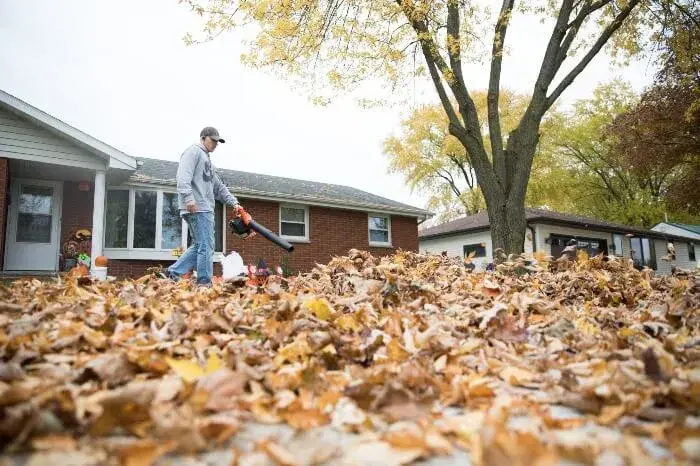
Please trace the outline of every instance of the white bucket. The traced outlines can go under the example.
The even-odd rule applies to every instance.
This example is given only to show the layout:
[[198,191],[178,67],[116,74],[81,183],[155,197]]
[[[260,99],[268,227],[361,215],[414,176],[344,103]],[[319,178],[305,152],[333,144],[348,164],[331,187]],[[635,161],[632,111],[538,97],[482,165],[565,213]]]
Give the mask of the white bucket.
[[94,266],[92,272],[92,277],[96,279],[102,281],[106,280],[107,276],[107,267],[104,267]]

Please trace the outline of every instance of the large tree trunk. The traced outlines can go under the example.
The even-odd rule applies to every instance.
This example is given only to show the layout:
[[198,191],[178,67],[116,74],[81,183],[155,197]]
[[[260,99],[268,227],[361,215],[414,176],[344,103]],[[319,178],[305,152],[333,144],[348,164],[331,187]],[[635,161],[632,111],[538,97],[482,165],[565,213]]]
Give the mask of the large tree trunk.
[[[507,176],[506,182],[507,190],[504,194],[500,189],[491,188],[483,189],[486,200],[492,239],[494,260],[498,261],[510,254],[518,254],[523,252],[527,225],[525,214],[525,197],[533,159],[539,138],[539,125],[541,119],[528,113],[524,117],[519,127],[510,134],[505,152]],[[497,254],[498,249],[502,250],[503,254]]]

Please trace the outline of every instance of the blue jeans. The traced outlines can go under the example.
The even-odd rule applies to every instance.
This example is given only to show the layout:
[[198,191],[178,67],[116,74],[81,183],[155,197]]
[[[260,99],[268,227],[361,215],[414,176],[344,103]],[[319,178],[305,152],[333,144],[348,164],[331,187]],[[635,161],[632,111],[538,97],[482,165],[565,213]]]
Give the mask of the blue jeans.
[[197,272],[197,284],[207,285],[211,283],[213,272],[213,256],[215,244],[214,232],[215,226],[213,212],[184,213],[183,217],[187,223],[190,235],[193,239],[193,244],[180,256],[178,260],[167,269],[168,273],[173,279],[178,279],[195,268]]

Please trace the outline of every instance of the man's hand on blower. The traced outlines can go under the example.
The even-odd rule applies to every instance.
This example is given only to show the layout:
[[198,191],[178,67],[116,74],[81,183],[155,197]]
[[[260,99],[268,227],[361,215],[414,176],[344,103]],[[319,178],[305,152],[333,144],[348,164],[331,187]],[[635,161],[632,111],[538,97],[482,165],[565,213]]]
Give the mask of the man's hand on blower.
[[[251,215],[239,204],[237,204],[233,207],[235,215],[241,218],[244,224],[248,225],[252,219]],[[251,229],[247,236],[246,235],[245,240],[251,239],[253,237],[258,233]]]

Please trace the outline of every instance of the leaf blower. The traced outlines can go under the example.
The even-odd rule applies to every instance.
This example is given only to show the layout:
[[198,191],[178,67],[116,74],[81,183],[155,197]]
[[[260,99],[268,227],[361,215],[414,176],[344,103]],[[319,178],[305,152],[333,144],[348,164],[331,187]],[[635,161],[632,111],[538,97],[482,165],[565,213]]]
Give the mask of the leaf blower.
[[278,246],[284,249],[288,252],[292,252],[294,250],[294,246],[278,236],[268,229],[253,220],[250,214],[241,207],[236,208],[236,217],[229,222],[231,228],[233,233],[244,239],[256,233],[261,235]]

